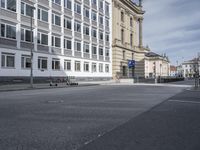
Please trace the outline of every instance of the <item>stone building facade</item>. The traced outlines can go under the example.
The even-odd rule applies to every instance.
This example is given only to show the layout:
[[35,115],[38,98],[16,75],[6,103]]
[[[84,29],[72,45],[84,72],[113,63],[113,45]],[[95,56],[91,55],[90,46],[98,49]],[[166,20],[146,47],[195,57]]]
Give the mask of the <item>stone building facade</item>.
[[[145,13],[142,9],[142,4],[141,0],[139,2],[139,4],[134,3],[130,0],[112,0],[112,33],[112,55],[113,69],[112,67],[113,72],[113,76],[114,78],[117,74],[120,78],[131,78],[134,76],[144,77],[144,58],[145,54],[148,50],[144,48],[143,47],[142,38],[143,40],[142,34],[142,30],[143,14]],[[131,60],[135,60],[135,66],[132,70],[132,68],[128,69],[128,61]]]

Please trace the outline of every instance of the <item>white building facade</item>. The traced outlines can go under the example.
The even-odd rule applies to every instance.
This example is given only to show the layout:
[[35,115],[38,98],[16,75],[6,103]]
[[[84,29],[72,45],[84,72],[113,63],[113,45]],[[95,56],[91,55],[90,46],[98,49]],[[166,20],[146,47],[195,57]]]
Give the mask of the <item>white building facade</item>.
[[[111,47],[112,33],[112,9],[111,0],[32,0],[0,0],[0,56],[1,54],[0,61],[0,77],[3,81],[8,78],[27,78],[30,76],[31,56],[31,46],[33,49],[33,75],[35,78],[56,77],[74,76],[81,79],[92,79],[96,80],[101,79],[111,79],[112,75],[112,51]],[[33,33],[33,38],[31,38],[31,15],[33,19],[32,21]],[[31,12],[33,6],[35,8],[33,16]],[[33,46],[31,43],[31,39],[33,39]]]
[[200,59],[199,61],[196,57],[195,59],[183,62],[182,64],[183,76],[185,78],[194,78],[196,73],[197,74],[199,75],[200,73]]

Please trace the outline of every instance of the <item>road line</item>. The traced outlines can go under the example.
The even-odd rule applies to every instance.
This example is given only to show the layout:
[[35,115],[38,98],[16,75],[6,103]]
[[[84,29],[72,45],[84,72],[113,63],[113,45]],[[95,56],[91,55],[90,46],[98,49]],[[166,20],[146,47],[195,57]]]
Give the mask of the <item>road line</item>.
[[186,103],[199,104],[200,104],[200,102],[196,101],[190,101],[178,100],[170,100],[168,101],[175,102]]

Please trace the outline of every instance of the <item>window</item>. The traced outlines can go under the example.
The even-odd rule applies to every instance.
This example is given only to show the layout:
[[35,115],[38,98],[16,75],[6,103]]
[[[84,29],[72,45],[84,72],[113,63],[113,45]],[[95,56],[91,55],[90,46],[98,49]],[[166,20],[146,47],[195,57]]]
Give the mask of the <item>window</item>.
[[52,59],[52,70],[60,70],[60,60],[58,59]]
[[44,70],[42,69],[47,69],[47,58],[45,57],[38,57],[38,69]]
[[124,13],[125,12],[121,11],[121,21],[124,22]]
[[0,7],[10,10],[16,12],[16,0],[1,0]]
[[106,19],[105,22],[105,24],[108,28],[109,26],[109,19]]
[[102,56],[103,56],[103,48],[101,46],[99,49],[99,55]]
[[93,45],[92,48],[92,55],[97,55],[97,47]]
[[96,38],[97,36],[97,30],[94,28],[92,28],[92,37]]
[[84,31],[82,32],[86,35],[89,35],[89,26],[84,26]]
[[72,26],[71,19],[69,18],[64,18],[64,28],[70,29],[71,31]]
[[33,17],[34,13],[33,14],[34,10],[33,6],[29,5],[25,3],[21,2],[21,14],[27,16]]
[[15,66],[15,58],[14,54],[6,53],[2,53],[1,58],[1,66],[7,68],[14,68]]
[[133,20],[131,16],[130,21],[130,26],[133,27]]
[[99,72],[103,72],[103,64],[101,62],[99,65]]
[[125,51],[123,51],[123,60],[127,59],[126,58]]
[[61,0],[52,0],[52,2],[56,4],[61,5]]
[[74,31],[79,32],[81,32],[81,23],[76,21],[74,23]]
[[[33,32],[32,32],[28,29],[23,29],[22,27],[21,32],[21,41],[24,41],[29,42],[33,41]],[[31,38],[31,36],[32,36],[32,37]]]
[[74,12],[77,12],[75,13],[81,14],[81,4],[75,2],[74,5]]
[[99,21],[102,26],[103,24],[103,16],[100,15],[99,17]]
[[31,68],[31,60],[30,56],[24,55],[22,55],[21,60],[21,68],[26,69]]
[[99,39],[102,40],[103,40],[103,32],[101,31],[99,31]]
[[92,63],[92,72],[97,72],[97,67],[96,63]]
[[59,37],[53,36],[52,37],[52,46],[55,47],[61,47],[61,39]]
[[1,33],[1,37],[9,38],[14,39],[16,39],[16,27],[12,25],[2,24],[0,24],[1,26],[0,27]]
[[109,34],[106,34],[106,38],[105,36],[106,39],[106,42],[109,42]]
[[37,40],[38,44],[47,45],[48,45],[48,35],[43,33],[38,32],[38,38],[37,36],[38,39]]
[[79,41],[75,41],[74,44],[75,44],[74,47],[75,51],[81,51],[81,42]]
[[96,0],[92,0],[92,4],[96,5],[97,3],[97,1]]
[[81,71],[81,65],[80,61],[75,61],[75,71]]
[[101,0],[99,2],[99,9],[103,10],[103,1]]
[[130,37],[130,44],[132,48],[133,45],[133,34],[131,32]]
[[109,57],[109,49],[107,49],[105,50],[106,56],[107,57]]
[[109,4],[107,3],[105,3],[105,13],[108,17],[109,15]]
[[72,4],[71,0],[64,0],[64,7],[71,10],[71,6]]
[[92,15],[91,13],[92,17],[93,22],[94,21],[97,21],[97,16],[96,12],[92,11]]
[[124,31],[125,30],[121,29],[121,42],[123,45],[124,41]]
[[85,72],[89,72],[89,63],[88,62],[84,62],[84,70]]
[[64,60],[64,70],[66,70],[70,71],[71,69],[71,61],[69,60]]
[[39,20],[43,21],[48,22],[48,11],[44,10],[40,8],[38,8],[38,20]]
[[89,53],[90,49],[89,48],[89,43],[84,43],[84,53]]
[[84,16],[88,18],[90,18],[90,13],[88,8],[84,8]]
[[64,48],[68,50],[71,50],[72,48],[72,43],[70,39],[64,39]]
[[105,66],[105,72],[108,73],[109,71],[109,65],[107,63]]
[[61,20],[60,16],[57,15],[53,13],[52,16],[52,23],[53,25],[57,25],[60,26],[61,24]]

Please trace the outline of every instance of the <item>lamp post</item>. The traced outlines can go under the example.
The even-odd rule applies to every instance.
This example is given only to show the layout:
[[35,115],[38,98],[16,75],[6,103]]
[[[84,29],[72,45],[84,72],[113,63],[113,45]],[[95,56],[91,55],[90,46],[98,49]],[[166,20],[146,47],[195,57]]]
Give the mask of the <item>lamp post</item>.
[[30,30],[31,30],[30,34],[31,38],[30,36],[31,42],[31,47],[30,45],[31,55],[31,64],[30,79],[30,87],[33,88],[33,29],[32,25],[33,21],[33,17],[34,13],[33,12],[35,9],[35,7],[31,7],[31,11],[30,24]]

